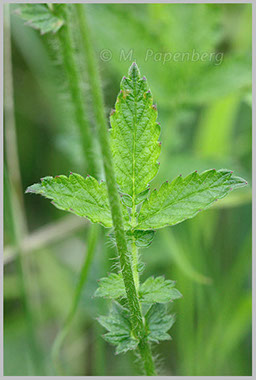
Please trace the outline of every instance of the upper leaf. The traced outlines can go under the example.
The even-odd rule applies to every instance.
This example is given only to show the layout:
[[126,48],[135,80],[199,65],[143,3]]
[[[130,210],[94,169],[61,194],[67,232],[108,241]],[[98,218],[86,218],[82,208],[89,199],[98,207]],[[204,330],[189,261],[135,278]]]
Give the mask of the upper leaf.
[[151,303],[166,303],[182,297],[181,293],[175,288],[175,282],[170,280],[165,280],[164,277],[160,277],[154,278],[155,277],[150,277],[142,284],[139,290],[139,294],[141,302],[150,304]]
[[112,128],[110,129],[111,143],[117,182],[120,187],[121,191],[134,197],[146,189],[149,182],[154,178],[158,171],[159,166],[157,162],[161,148],[158,140],[160,132],[160,125],[156,123],[157,115],[156,106],[153,105],[153,99],[145,77],[141,78],[137,65],[133,63],[129,71],[129,76],[122,79],[121,84],[121,90],[117,98],[115,109],[112,113],[110,119]]
[[148,332],[148,338],[149,340],[157,343],[162,340],[167,340],[171,339],[170,335],[166,332],[172,327],[175,321],[175,315],[167,315],[167,307],[163,304],[156,303],[149,309],[145,317],[146,325]]
[[108,298],[115,299],[122,297],[126,297],[126,294],[124,282],[121,273],[118,274],[112,273],[107,277],[105,277],[99,280],[99,286],[95,293],[96,298],[97,297],[104,297]]
[[138,224],[136,228],[139,230],[154,229],[158,229],[170,225],[174,225],[181,222],[186,219],[194,217],[198,212],[208,208],[213,202],[226,196],[231,191],[236,188],[245,186],[247,183],[244,179],[234,176],[232,171],[211,169],[204,172],[200,175],[195,171],[183,179],[180,175],[170,183],[166,182],[162,185],[158,192],[156,190],[152,192],[148,200],[146,200],[142,206],[138,219]]
[[22,4],[17,8],[17,12],[22,19],[26,21],[28,25],[36,29],[40,30],[41,34],[44,34],[50,32],[56,33],[60,29],[64,23],[64,16],[62,10],[64,4],[52,4]]
[[106,341],[116,346],[116,354],[125,353],[126,351],[135,349],[138,345],[139,341],[132,336],[132,329],[130,321],[130,316],[128,311],[120,305],[118,303],[114,303],[111,311],[108,316],[100,316],[98,319],[99,323],[109,331],[109,332],[104,335],[103,336]]
[[57,176],[54,178],[49,176],[41,179],[41,183],[35,184],[27,188],[26,193],[31,193],[40,194],[47,198],[52,199],[54,206],[62,210],[68,211],[80,216],[87,218],[94,223],[99,223],[106,227],[112,227],[112,222],[111,213],[108,198],[107,190],[105,181],[99,184],[95,178],[88,176],[85,178],[78,174],[73,173],[68,177],[63,175]]

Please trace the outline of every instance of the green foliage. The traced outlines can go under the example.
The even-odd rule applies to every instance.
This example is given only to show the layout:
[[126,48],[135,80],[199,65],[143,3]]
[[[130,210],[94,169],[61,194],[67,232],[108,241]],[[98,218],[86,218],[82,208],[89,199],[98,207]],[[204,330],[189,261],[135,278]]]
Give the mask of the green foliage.
[[[159,141],[160,127],[156,121],[157,113],[146,79],[141,77],[137,66],[134,62],[130,68],[128,77],[121,80],[121,90],[117,98],[116,109],[112,111],[110,119],[111,124],[110,138],[116,178],[120,197],[116,198],[109,190],[109,201],[105,181],[99,184],[95,178],[89,176],[85,179],[76,173],[69,176],[45,177],[41,183],[29,187],[26,191],[42,195],[53,200],[56,207],[63,210],[69,211],[110,228],[114,224],[115,234],[108,234],[118,247],[117,236],[122,244],[122,254],[120,254],[120,272],[101,279],[95,296],[116,300],[109,315],[100,317],[99,322],[109,331],[104,336],[105,340],[116,346],[116,353],[122,353],[152,342],[170,339],[168,332],[175,320],[174,315],[168,315],[166,304],[182,297],[181,293],[175,288],[175,281],[166,280],[162,277],[150,278],[140,285],[139,276],[141,265],[138,248],[147,247],[151,244],[155,234],[154,230],[179,223],[186,219],[194,217],[198,212],[207,209],[217,200],[223,198],[234,189],[244,186],[248,183],[241,178],[234,176],[232,171],[224,169],[219,170],[211,169],[200,174],[196,171],[183,178],[179,176],[170,183],[164,182],[158,191],[154,190],[150,193],[149,184],[158,172],[159,166],[157,162],[161,148]],[[125,231],[118,235],[112,218],[122,205]],[[139,350],[144,353],[145,368],[149,365],[153,373],[150,346]],[[107,179],[108,191],[112,185],[117,186],[110,172],[110,180]],[[104,124],[100,132],[103,145],[106,145]],[[112,158],[106,148],[104,160]],[[146,314],[141,305],[151,305]],[[128,305],[129,311],[120,304]],[[122,222],[118,216],[118,223]],[[106,172],[110,169],[105,167]],[[112,187],[113,193],[116,188]]]
[[158,171],[158,165],[157,160],[159,156],[161,148],[160,144],[158,140],[160,133],[160,126],[156,123],[157,113],[156,106],[153,105],[153,98],[147,84],[146,78],[141,78],[137,65],[134,63],[131,67],[127,78],[123,77],[121,84],[121,90],[116,102],[116,108],[112,113],[110,119],[112,128],[110,130],[112,151],[117,181],[122,192],[129,194],[133,198],[143,192],[150,181],[154,178]]
[[[126,73],[130,59],[136,60],[142,72],[150,81],[150,88],[156,101],[162,128],[161,136],[162,146],[160,171],[151,187],[159,189],[165,179],[173,179],[181,172],[184,177],[197,168],[199,173],[209,168],[231,168],[251,183],[251,20],[252,6],[248,4],[88,4],[83,7],[93,34],[91,41],[96,52],[108,47],[114,56],[107,64],[98,58],[107,111],[113,106],[122,75]],[[175,342],[166,342],[161,349],[161,357],[167,357],[159,375],[194,376],[251,376],[251,187],[247,186],[239,191],[233,191],[220,202],[215,202],[210,212],[201,213],[194,219],[170,228],[163,228],[155,234],[157,240],[145,251],[139,251],[150,275],[161,275],[176,280],[185,298],[171,305],[177,314],[178,322],[171,333]],[[12,4],[3,8],[10,8],[11,22],[12,62],[8,60],[4,67],[12,67],[14,77],[15,113],[18,129],[18,142],[22,184],[34,183],[36,177],[51,173],[68,173],[69,169],[84,176],[88,173],[97,178],[90,166],[91,160],[84,158],[82,142],[75,118],[60,50],[59,33],[47,33],[43,37],[22,22],[12,9],[28,5]],[[88,225],[81,227],[81,234],[72,229],[84,224],[76,216],[67,215],[66,228],[71,232],[55,235],[53,244],[50,235],[45,233],[48,252],[24,247],[24,259],[33,269],[24,273],[28,283],[28,297],[32,303],[32,316],[40,335],[52,338],[39,340],[45,362],[45,373],[54,375],[49,353],[57,321],[61,325],[74,296],[73,288],[80,270],[83,251],[88,248]],[[117,269],[117,260],[109,260],[114,248],[104,241],[104,236],[100,233],[97,254],[89,269],[89,280],[86,284],[76,317],[60,356],[65,364],[64,374],[126,376],[138,375],[132,351],[116,359],[103,339],[98,338],[103,329],[92,321],[96,314],[107,314],[105,309],[110,301],[91,298],[97,284],[95,280]],[[5,272],[4,375],[42,376],[43,372],[37,367],[29,348],[24,312],[14,306],[21,303],[17,272],[13,270],[12,227],[8,203],[11,193],[5,189],[4,196]],[[31,195],[25,202],[25,211],[28,218],[28,242],[37,240],[33,233],[38,228],[55,226],[55,219],[66,218],[59,210]],[[76,58],[84,80],[79,80],[84,93],[82,104],[94,130],[99,125],[93,118],[94,104],[87,69],[88,57],[83,54],[84,39],[80,38],[78,17],[73,11],[69,21],[75,38]],[[223,53],[223,62],[218,65],[211,61],[158,62],[153,56],[146,61],[145,56],[148,48],[155,52],[212,52]],[[132,46],[133,56],[126,60],[120,58],[120,52],[128,53]],[[81,352],[89,346],[91,355],[77,355],[78,348]],[[94,143],[92,149],[87,149],[101,161]],[[125,207],[131,214],[132,202]],[[133,246],[132,238],[128,243],[129,249]],[[10,126],[6,117],[6,130]],[[143,303],[142,310],[149,306]],[[141,283],[148,277],[142,276]]]
[[99,223],[106,227],[112,227],[112,222],[106,186],[105,182],[98,183],[96,179],[91,176],[83,177],[78,174],[73,173],[68,177],[63,175],[57,176],[54,178],[49,176],[41,179],[41,183],[35,184],[27,188],[26,193],[31,193],[40,194],[47,198],[52,199],[52,204],[59,209],[71,212],[79,216],[85,217],[94,223]]
[[18,6],[17,12],[23,20],[25,20],[29,26],[39,30],[43,34],[51,32],[55,33],[64,25],[65,19],[63,12],[62,13],[63,4],[54,4],[48,3],[50,4],[23,4]]
[[126,235],[129,242],[130,241],[134,241],[135,245],[139,248],[146,247],[150,246],[153,240],[155,233],[155,231],[151,231],[136,230],[132,231],[127,231]]
[[[163,110],[167,110],[170,115],[179,111],[184,112],[184,107],[204,105],[223,96],[234,93],[245,94],[251,86],[251,52],[247,45],[242,43],[239,50],[226,48],[225,44],[230,31],[230,16],[224,16],[233,10],[225,11],[223,5],[199,4],[193,4],[183,7],[179,4],[150,4],[145,12],[143,5],[139,6],[131,4],[125,7],[119,4],[106,4],[102,8],[89,5],[92,27],[96,36],[97,48],[99,52],[107,46],[111,46],[113,57],[120,58],[120,52],[124,52],[126,57],[133,47],[133,57],[146,73],[152,73],[150,80],[152,90],[157,99],[159,105]],[[112,72],[116,72],[121,76],[129,60],[112,59],[110,63]],[[247,28],[250,37],[251,17],[246,17],[245,25],[242,27],[235,21],[236,28],[229,43],[234,44],[238,33]],[[202,54],[206,52],[218,52],[214,59],[199,59],[196,53]],[[164,62],[164,53],[172,53],[171,60]],[[128,20],[129,33],[127,33],[127,24],[124,20]],[[175,53],[179,54],[176,62],[174,58]],[[190,53],[190,58],[186,59],[186,53]],[[194,62],[191,56],[195,52]],[[184,52],[185,58],[181,59]],[[103,33],[107,29],[109,33]]]
[[171,339],[170,335],[166,332],[172,327],[175,321],[175,317],[173,314],[169,315],[167,313],[167,307],[163,304],[156,303],[149,309],[145,316],[146,326],[148,333],[148,338],[150,341],[158,343],[160,341],[167,340]]
[[181,293],[175,288],[175,281],[165,280],[164,277],[160,277],[154,278],[155,277],[150,277],[142,284],[139,290],[139,294],[141,302],[149,304],[160,303],[166,303],[182,297]]
[[158,192],[156,190],[152,192],[148,200],[146,200],[142,207],[139,215],[137,228],[142,229],[147,229],[151,228],[156,229],[162,228],[169,225],[174,225],[181,222],[186,219],[194,217],[198,212],[206,209],[219,199],[223,198],[234,189],[240,187],[244,186],[248,183],[244,179],[234,176],[232,171],[211,169],[206,171],[199,175],[196,170],[183,179],[180,175],[170,183],[166,182],[163,184]]
[[122,298],[126,297],[124,282],[121,274],[119,274],[111,273],[108,277],[102,278],[99,281],[99,286],[94,295],[97,297],[104,297],[114,299]]
[[[129,311],[116,302],[113,302],[111,311],[108,316],[102,316],[98,318],[99,323],[108,330],[108,333],[104,334],[104,339],[109,343],[116,346],[116,354],[124,353],[130,350],[136,349],[140,341],[133,336],[130,320]],[[172,339],[168,333],[167,333],[175,321],[175,316],[172,314],[168,316],[166,306],[162,304],[157,303],[150,307],[145,316],[146,336],[149,341],[157,343],[160,341]]]
[[98,318],[99,323],[108,330],[108,333],[104,334],[104,339],[108,342],[116,346],[116,354],[124,353],[129,350],[133,350],[137,348],[139,341],[133,337],[132,332],[132,328],[131,326],[129,312],[119,304],[115,302],[112,306],[109,316],[102,316]]
[[[166,280],[162,277],[150,277],[140,286],[138,291],[139,297],[141,302],[147,304],[162,303],[166,303],[182,297],[181,293],[175,288],[174,289],[175,283],[174,281]],[[118,274],[112,273],[107,277],[105,277],[99,280],[99,286],[94,295],[94,296],[99,297],[103,297],[113,299],[126,298],[126,294],[123,279],[121,273]]]

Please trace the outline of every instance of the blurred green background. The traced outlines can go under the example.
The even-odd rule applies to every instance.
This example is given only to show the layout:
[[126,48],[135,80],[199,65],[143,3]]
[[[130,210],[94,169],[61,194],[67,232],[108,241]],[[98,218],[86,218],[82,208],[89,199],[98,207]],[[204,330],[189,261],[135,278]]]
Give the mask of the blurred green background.
[[[154,182],[155,187],[181,173],[185,175],[194,170],[202,171],[209,168],[228,168],[248,181],[249,186],[234,193],[194,219],[158,232],[150,248],[141,251],[146,267],[143,277],[164,274],[167,279],[177,280],[177,287],[184,296],[173,305],[177,320],[171,331],[172,340],[157,346],[159,375],[234,375],[251,376],[251,159],[252,155],[251,38],[251,6],[247,4],[198,4],[194,5],[176,4],[112,5],[95,4],[84,6],[100,71],[107,115],[114,106],[121,78],[125,74],[134,59],[147,78],[160,114],[162,148],[160,172]],[[9,376],[20,375],[55,375],[51,356],[52,343],[70,309],[82,263],[87,250],[89,223],[56,209],[45,198],[23,195],[25,188],[47,175],[67,174],[71,171],[86,175],[87,164],[84,160],[79,132],[73,117],[65,75],[59,55],[56,35],[48,34],[41,36],[39,32],[25,25],[10,6],[10,24],[7,11],[5,21],[5,134],[4,215],[5,262],[4,269],[4,374]],[[110,272],[116,252],[106,237],[106,230],[101,227],[94,255],[77,313],[61,350],[61,357],[66,375],[137,375],[138,370],[134,355],[130,353],[116,357],[113,348],[100,337],[104,330],[96,322],[96,317],[107,312],[107,302],[92,298],[99,278]],[[178,52],[223,53],[223,62],[207,61],[164,62],[156,56],[145,60],[147,48],[155,53]],[[84,101],[93,130],[95,126],[88,76],[79,47],[74,16],[72,28],[77,48],[76,53],[83,80]],[[132,48],[132,60],[120,59],[121,50],[127,55]],[[111,59],[102,57],[102,50],[111,51]],[[95,151],[101,165],[98,146],[95,140]]]

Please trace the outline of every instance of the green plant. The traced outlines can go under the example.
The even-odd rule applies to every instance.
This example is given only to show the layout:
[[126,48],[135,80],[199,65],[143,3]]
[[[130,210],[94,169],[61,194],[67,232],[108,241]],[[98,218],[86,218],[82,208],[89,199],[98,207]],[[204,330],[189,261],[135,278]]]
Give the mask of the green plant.
[[180,175],[170,183],[164,182],[159,190],[150,191],[149,184],[157,174],[159,167],[158,160],[162,144],[158,141],[161,127],[157,121],[157,111],[145,77],[141,78],[138,66],[134,62],[130,68],[128,77],[122,77],[121,90],[117,98],[115,109],[111,113],[110,119],[111,127],[109,131],[111,149],[110,153],[108,138],[104,118],[99,119],[99,135],[103,156],[106,180],[99,182],[89,174],[86,178],[71,172],[68,178],[64,175],[42,178],[40,183],[29,186],[25,192],[40,194],[52,200],[55,207],[86,218],[107,228],[114,227],[114,232],[110,231],[109,237],[116,244],[119,257],[118,273],[113,273],[100,280],[95,296],[113,299],[112,307],[108,316],[101,316],[98,321],[109,331],[103,336],[107,341],[116,346],[116,353],[123,353],[129,350],[138,350],[147,375],[155,375],[155,367],[151,351],[151,344],[170,338],[168,332],[174,322],[174,315],[168,313],[167,306],[169,302],[181,297],[180,293],[175,287],[175,282],[159,277],[151,277],[141,284],[139,279],[144,268],[138,250],[151,244],[156,230],[168,226],[174,225],[194,216],[199,212],[206,209],[234,189],[248,184],[242,178],[234,176],[232,171],[224,169],[219,170],[211,169],[199,174],[195,171],[184,178]]

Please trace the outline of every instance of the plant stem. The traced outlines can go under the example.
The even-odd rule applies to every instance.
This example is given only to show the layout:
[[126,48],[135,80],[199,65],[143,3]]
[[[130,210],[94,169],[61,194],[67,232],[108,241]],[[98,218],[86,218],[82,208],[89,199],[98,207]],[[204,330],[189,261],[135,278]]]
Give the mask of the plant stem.
[[72,43],[70,10],[68,5],[64,7],[66,15],[66,22],[57,34],[59,38],[63,61],[64,66],[66,71],[75,114],[75,118],[80,131],[82,147],[85,159],[86,157],[87,168],[90,169],[90,173],[92,176],[96,176],[97,170],[96,162],[94,154],[94,144],[90,127],[85,108],[85,102],[83,98],[83,92],[81,88],[81,79],[76,61],[74,48]]
[[93,258],[97,242],[98,234],[99,229],[97,225],[92,225],[89,231],[88,246],[87,252],[76,288],[75,293],[71,307],[68,315],[64,323],[63,327],[55,339],[52,350],[52,355],[54,363],[55,363],[57,372],[61,373],[62,369],[58,362],[59,352],[62,344],[69,331],[71,325],[74,317],[76,313],[83,288],[84,285],[87,278],[89,269]]
[[134,280],[137,293],[138,292],[139,284],[139,280],[138,263],[138,249],[135,243],[135,239],[133,235],[132,240],[132,267],[134,276]]
[[[142,316],[141,309],[136,289],[133,270],[128,251],[124,228],[123,219],[120,202],[120,198],[117,189],[110,145],[108,135],[108,128],[104,111],[103,95],[101,89],[100,82],[88,27],[87,27],[84,8],[82,4],[76,4],[77,15],[83,39],[85,53],[86,53],[88,68],[91,78],[92,94],[96,112],[96,117],[98,128],[99,139],[103,160],[105,174],[111,211],[117,246],[123,279],[124,281],[134,334],[140,341],[140,353],[147,375],[155,375],[154,365],[149,345],[145,338],[145,329]],[[151,355],[151,360],[148,359]]]
[[144,360],[144,369],[147,376],[156,376],[155,367],[153,359],[151,350],[149,345],[147,341],[144,339],[145,340],[141,340],[139,344],[139,351],[141,356]]

